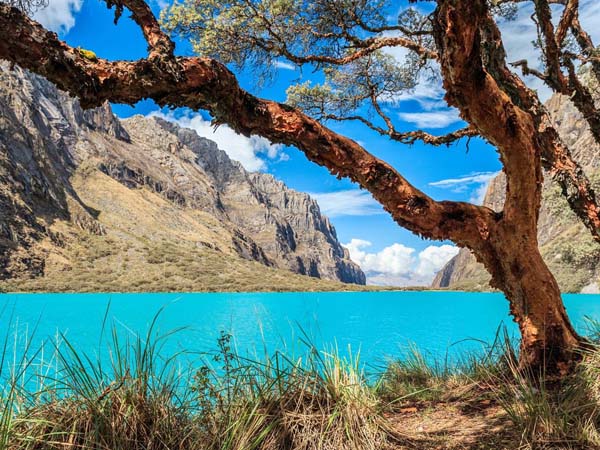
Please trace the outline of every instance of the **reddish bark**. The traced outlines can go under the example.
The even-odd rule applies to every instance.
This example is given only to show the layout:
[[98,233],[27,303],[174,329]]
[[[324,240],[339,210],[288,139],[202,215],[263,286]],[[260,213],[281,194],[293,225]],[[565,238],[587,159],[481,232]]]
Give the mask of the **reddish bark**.
[[161,106],[182,106],[210,111],[218,123],[227,123],[235,130],[246,135],[255,134],[265,136],[273,142],[297,146],[315,163],[325,166],[337,177],[348,177],[370,191],[399,224],[422,236],[433,239],[451,239],[462,245],[471,245],[488,227],[487,223],[494,220],[495,214],[489,209],[460,202],[437,202],[411,185],[391,166],[370,154],[354,141],[336,133],[299,111],[282,104],[254,97],[240,88],[234,75],[222,64],[208,58],[177,58],[163,56],[131,62],[87,59],[77,50],[60,41],[54,33],[49,32],[16,9],[0,4],[0,58],[8,60],[48,78],[60,88],[79,98],[82,106],[88,108],[98,106],[107,101],[132,104],[142,99],[151,98]]
[[489,11],[485,0],[462,1],[440,1],[435,14],[436,37],[439,49],[447,101],[460,109],[462,117],[477,128],[499,151],[507,180],[507,192],[503,215],[486,241],[472,251],[491,273],[493,285],[505,293],[510,302],[512,313],[521,330],[521,362],[524,366],[543,367],[550,371],[561,372],[568,369],[581,340],[571,325],[564,309],[557,283],[541,257],[537,241],[537,224],[543,179],[542,158],[557,177],[563,177],[578,186],[575,196],[569,200],[592,213],[588,217],[592,228],[598,230],[598,209],[589,183],[577,181],[580,170],[574,162],[556,132],[550,125],[550,119],[535,95],[507,68],[500,33]]

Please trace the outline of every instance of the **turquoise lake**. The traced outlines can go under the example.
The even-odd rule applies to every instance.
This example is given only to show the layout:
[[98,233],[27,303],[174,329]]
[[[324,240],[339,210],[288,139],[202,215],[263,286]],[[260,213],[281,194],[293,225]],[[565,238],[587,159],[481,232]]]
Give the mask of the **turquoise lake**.
[[[232,333],[239,351],[263,354],[265,346],[269,352],[276,350],[301,351],[300,336],[305,332],[317,347],[325,348],[336,343],[344,354],[349,345],[353,352],[360,350],[362,362],[371,367],[380,367],[390,358],[401,356],[412,344],[432,357],[458,356],[464,349],[482,349],[482,342],[492,342],[500,325],[505,324],[513,334],[517,331],[508,314],[508,303],[501,294],[450,292],[410,292],[328,293],[162,294],[0,294],[0,331],[18,336],[32,335],[35,342],[53,339],[60,332],[78,349],[92,354],[98,350],[104,317],[109,303],[108,320],[122,336],[132,336],[138,333],[145,334],[155,315],[163,308],[156,326],[156,334],[163,334],[179,327],[188,327],[170,337],[163,351],[167,354],[183,350],[202,352],[213,350],[221,331]],[[570,317],[580,331],[585,332],[586,318],[600,319],[600,295],[564,295]],[[23,341],[10,350],[18,353]]]

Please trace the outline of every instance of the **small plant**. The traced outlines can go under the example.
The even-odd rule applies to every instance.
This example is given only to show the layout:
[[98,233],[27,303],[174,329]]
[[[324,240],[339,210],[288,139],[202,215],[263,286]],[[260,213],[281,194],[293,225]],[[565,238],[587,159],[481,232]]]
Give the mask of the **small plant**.
[[232,350],[231,337],[224,333],[219,340],[219,351],[196,373],[194,390],[198,395],[201,410],[200,425],[210,449],[231,449],[240,450],[250,448],[269,450],[281,449],[306,450],[312,449],[335,450],[344,449],[359,450],[380,449],[387,441],[386,424],[374,392],[367,384],[357,359],[341,358],[336,348],[329,352],[319,352],[309,346],[306,354],[298,358],[290,358],[278,352],[261,360],[249,359]]

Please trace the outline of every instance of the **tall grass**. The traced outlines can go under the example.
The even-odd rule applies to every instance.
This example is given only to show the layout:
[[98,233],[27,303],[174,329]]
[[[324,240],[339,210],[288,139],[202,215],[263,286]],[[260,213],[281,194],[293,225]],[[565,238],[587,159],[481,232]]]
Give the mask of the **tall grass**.
[[[176,364],[178,354],[165,359],[161,353],[162,346],[171,333],[160,336],[153,335],[154,322],[150,327],[147,336],[122,341],[113,326],[108,345],[109,363],[105,364],[101,355],[91,356],[77,350],[65,336],[60,336],[53,346],[51,370],[35,371],[38,389],[31,392],[31,384],[12,379],[9,390],[28,393],[11,400],[17,407],[6,413],[5,449],[74,449],[149,450],[185,448],[192,434],[192,420],[189,416],[191,400],[180,386],[187,373]],[[37,367],[49,366],[42,361]]]
[[[230,335],[222,333],[213,352],[201,355],[165,354],[165,345],[179,330],[160,335],[155,331],[156,317],[145,336],[121,337],[116,328],[103,325],[103,339],[96,354],[82,352],[64,336],[57,336],[48,351],[48,344],[34,349],[33,340],[17,336],[7,336],[0,344],[0,378],[3,382],[0,398],[0,449],[7,450],[374,450],[392,448],[404,439],[401,421],[392,427],[387,418],[412,401],[426,406],[425,410],[447,403],[459,405],[484,398],[501,408],[515,435],[515,448],[575,448],[600,449],[600,351],[589,351],[574,375],[551,388],[519,371],[516,352],[506,333],[499,332],[496,340],[482,352],[465,354],[457,361],[434,361],[413,348],[402,358],[389,364],[377,380],[366,376],[359,357],[334,346],[321,352],[306,340],[300,354],[268,353],[261,357],[245,355],[236,350]],[[13,339],[21,339],[21,349],[10,348]],[[420,448],[446,448],[426,445],[422,440]]]
[[508,358],[502,370],[488,373],[486,382],[490,390],[518,432],[522,449],[600,449],[600,348],[597,347],[600,335],[600,323],[588,319],[587,337],[591,340],[591,347],[581,351],[581,361],[573,373],[564,379],[548,382],[544,378],[544,374],[533,374],[525,372],[518,366],[516,358]]
[[[323,353],[308,345],[301,357],[293,358],[277,352],[259,359],[243,356],[232,348],[230,335],[224,334],[220,337],[216,351],[202,356],[195,366],[183,364],[179,354],[164,356],[164,344],[176,331],[162,335],[154,333],[154,322],[145,336],[125,339],[112,327],[104,344],[109,358],[100,354],[90,355],[80,351],[63,335],[53,345],[52,364],[29,365],[30,358],[15,366],[19,369],[4,381],[0,430],[0,448],[8,450],[96,449],[101,450],[269,450],[282,449],[365,450],[386,448],[388,436],[379,401],[367,383],[358,358],[345,357],[335,348]],[[7,337],[4,354],[9,354]],[[32,379],[36,380],[36,389],[32,391]]]
[[311,346],[303,356],[292,358],[278,352],[261,360],[249,359],[231,350],[230,338],[224,334],[219,341],[219,352],[212,358],[220,363],[221,371],[205,364],[196,374],[195,388],[201,397],[199,424],[208,449],[320,449],[327,450],[341,449],[382,449],[386,440],[385,425],[376,396],[367,384],[358,359],[341,356],[336,347],[327,352],[319,352]]
[[504,327],[499,327],[494,340],[490,345],[480,341],[481,347],[480,351],[466,351],[453,360],[447,355],[441,360],[424,354],[412,344],[402,356],[388,363],[376,387],[378,396],[385,400],[391,408],[406,401],[424,401],[435,402],[465,399],[472,393],[480,394],[488,389],[489,380],[505,373],[518,358],[513,342]]

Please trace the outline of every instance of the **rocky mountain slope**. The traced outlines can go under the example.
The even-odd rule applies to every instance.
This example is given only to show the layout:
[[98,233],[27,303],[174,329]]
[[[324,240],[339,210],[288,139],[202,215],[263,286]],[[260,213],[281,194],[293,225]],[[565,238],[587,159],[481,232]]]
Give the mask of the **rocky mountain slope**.
[[[545,260],[553,272],[563,292],[595,292],[599,291],[600,269],[600,245],[593,241],[590,234],[571,211],[558,186],[548,178],[544,181],[543,196],[538,229],[538,238],[542,254]],[[585,121],[575,107],[566,97],[554,95],[546,105],[556,123],[557,129],[571,150],[575,158],[584,168],[591,180],[596,193],[600,193],[600,147],[594,140]],[[489,276],[482,265],[477,262],[472,254],[466,249],[461,249],[458,255],[450,261],[437,275],[433,282],[433,288],[447,288],[471,290],[489,290]],[[491,181],[483,204],[497,211],[502,209],[505,196],[505,176],[501,174]]]
[[21,70],[0,66],[0,281],[0,289],[105,290],[253,289],[263,287],[276,289],[299,288],[309,277],[294,277],[291,273],[337,282],[365,284],[365,276],[338,241],[334,227],[320,212],[318,204],[306,194],[291,190],[270,175],[248,172],[211,141],[198,136],[195,132],[160,119],[138,116],[125,120],[116,119],[108,106],[84,112],[75,101],[46,81]]

